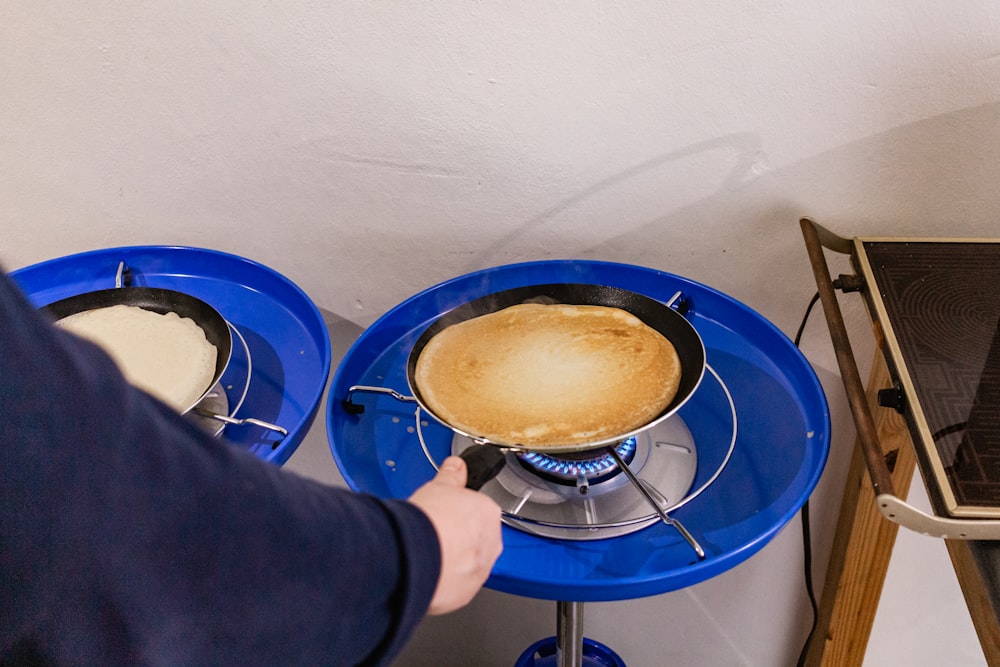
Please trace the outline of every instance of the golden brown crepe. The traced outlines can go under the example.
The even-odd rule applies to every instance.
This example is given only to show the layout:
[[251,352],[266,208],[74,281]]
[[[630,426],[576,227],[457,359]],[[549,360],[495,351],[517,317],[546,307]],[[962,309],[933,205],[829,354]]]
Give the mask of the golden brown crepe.
[[605,306],[521,304],[449,326],[433,337],[419,355],[413,375],[422,401],[435,415],[462,432],[495,442],[542,448],[572,447],[625,434],[652,421],[668,406],[678,391],[682,366],[674,346],[664,336],[627,311]]
[[134,385],[152,394],[179,412],[187,411],[208,390],[216,371],[217,349],[207,339],[203,329],[190,318],[183,318],[172,312],[162,314],[130,305],[114,305],[73,314],[57,321],[56,325],[98,344],[112,357],[125,377]]

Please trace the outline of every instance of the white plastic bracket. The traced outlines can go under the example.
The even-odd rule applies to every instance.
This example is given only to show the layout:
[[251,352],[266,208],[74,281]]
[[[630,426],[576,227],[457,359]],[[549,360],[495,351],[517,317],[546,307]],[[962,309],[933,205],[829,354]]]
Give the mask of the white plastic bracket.
[[891,494],[880,494],[876,498],[879,511],[889,520],[916,532],[933,537],[958,540],[1000,540],[1000,520],[986,519],[958,519],[928,514]]

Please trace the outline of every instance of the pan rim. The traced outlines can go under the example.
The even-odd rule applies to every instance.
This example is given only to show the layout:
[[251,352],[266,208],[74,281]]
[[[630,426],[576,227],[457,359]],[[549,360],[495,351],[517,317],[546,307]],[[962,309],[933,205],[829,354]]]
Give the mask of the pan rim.
[[[436,316],[418,335],[407,357],[406,379],[411,393],[419,408],[444,427],[481,445],[489,445],[511,450],[545,453],[574,452],[603,449],[637,435],[676,414],[698,389],[704,377],[707,361],[703,339],[688,318],[666,303],[642,293],[610,285],[595,283],[551,282],[516,287],[485,294],[460,304]],[[454,426],[429,407],[421,394],[414,376],[414,370],[420,353],[432,337],[448,326],[499,310],[509,305],[517,305],[517,301],[442,325],[445,320],[455,317],[456,311],[475,310],[475,305],[497,300],[501,296],[535,293],[533,297],[547,296],[540,291],[559,292],[609,293],[643,303],[647,307],[655,308],[657,315],[671,319],[674,325],[683,329],[687,338],[684,349],[695,356],[695,370],[684,360],[682,351],[677,342],[657,327],[652,327],[673,344],[682,358],[681,388],[667,407],[646,423],[627,432],[587,442],[549,445],[527,445],[523,443],[500,441]],[[652,326],[642,315],[620,305],[604,302],[584,300],[578,303],[571,301],[558,301],[572,305],[600,305],[617,307],[636,316],[646,324]]]

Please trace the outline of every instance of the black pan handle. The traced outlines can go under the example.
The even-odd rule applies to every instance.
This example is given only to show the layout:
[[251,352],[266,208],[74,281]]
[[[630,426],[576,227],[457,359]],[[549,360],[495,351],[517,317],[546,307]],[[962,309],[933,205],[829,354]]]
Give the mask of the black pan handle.
[[460,457],[465,460],[468,472],[466,487],[473,490],[478,490],[498,474],[505,463],[505,456],[503,450],[495,446],[489,445],[472,445],[460,453]]

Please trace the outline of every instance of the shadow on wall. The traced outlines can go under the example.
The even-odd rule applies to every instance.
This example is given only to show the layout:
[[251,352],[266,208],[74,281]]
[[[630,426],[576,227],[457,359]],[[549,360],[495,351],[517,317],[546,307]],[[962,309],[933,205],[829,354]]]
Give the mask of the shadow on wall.
[[[337,248],[381,248],[376,265],[351,269],[351,276],[379,273],[378,293],[361,293],[366,307],[337,313],[362,325],[425,287],[469,272],[508,263],[557,258],[597,259],[643,265],[691,278],[727,293],[750,305],[786,332],[797,324],[799,304],[811,295],[811,277],[797,221],[806,214],[843,236],[920,234],[978,236],[993,235],[1000,204],[993,196],[1000,148],[1000,103],[990,103],[929,118],[846,144],[786,165],[759,134],[735,133],[663,152],[579,188],[541,211],[498,225],[498,211],[483,212],[489,226],[476,226],[467,198],[458,202],[454,220],[425,225],[352,226],[338,231]],[[462,186],[437,192],[442,196],[467,196]],[[524,202],[511,202],[505,210],[517,211]],[[489,205],[489,199],[475,199],[477,205]]]
[[[751,133],[738,133],[700,142],[661,154],[606,178],[599,182],[559,202],[508,232],[480,252],[475,263],[466,267],[466,272],[493,265],[488,260],[492,257],[502,257],[511,248],[523,244],[535,235],[544,234],[547,227],[557,226],[560,219],[591,200],[615,190],[627,182],[679,164],[683,165],[698,157],[720,155],[725,159],[735,159],[735,164],[729,167],[728,175],[724,178],[723,190],[735,190],[747,181],[747,175],[762,171],[759,159],[762,155],[759,136]],[[565,244],[573,245],[572,239],[566,239]]]
[[[734,134],[664,153],[613,175],[569,197],[523,223],[477,253],[475,259],[456,269],[453,275],[507,263],[550,258],[555,247],[559,256],[609,260],[648,266],[698,280],[746,302],[787,331],[795,323],[782,313],[789,300],[799,303],[813,292],[797,219],[807,214],[842,235],[922,235],[995,236],[1000,204],[994,196],[1000,161],[1000,102],[949,113],[896,128],[780,168],[772,168],[759,136],[748,133]],[[616,231],[616,221],[608,220],[599,239],[582,239],[573,232],[576,213],[639,180],[663,189],[687,188],[683,181],[698,173],[719,183],[709,195],[630,228]]]

